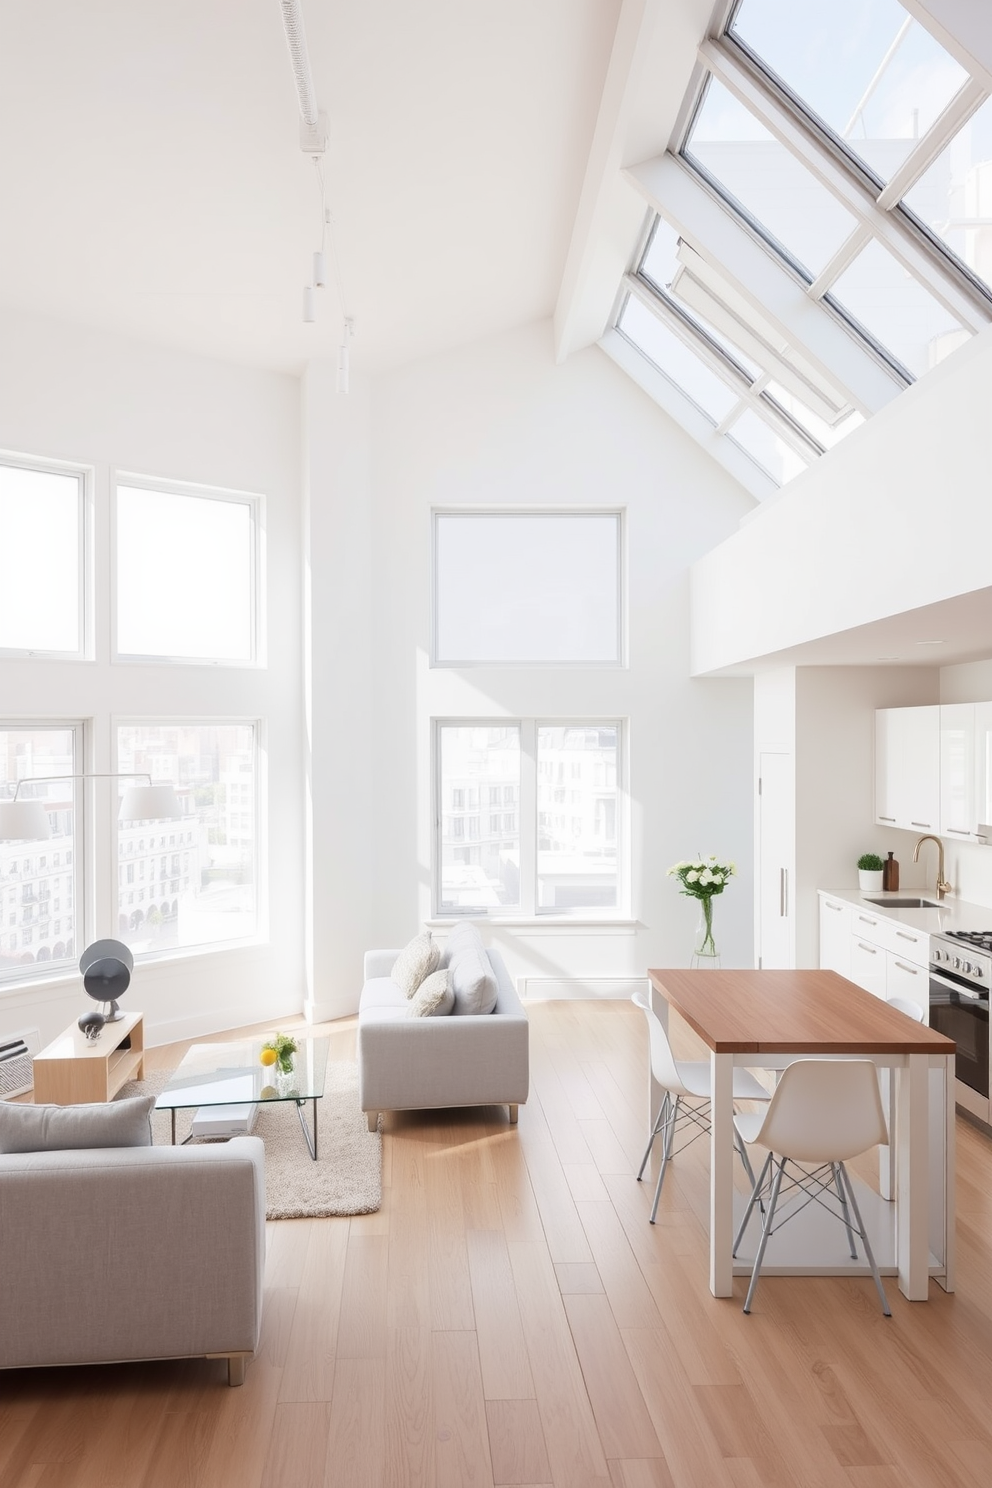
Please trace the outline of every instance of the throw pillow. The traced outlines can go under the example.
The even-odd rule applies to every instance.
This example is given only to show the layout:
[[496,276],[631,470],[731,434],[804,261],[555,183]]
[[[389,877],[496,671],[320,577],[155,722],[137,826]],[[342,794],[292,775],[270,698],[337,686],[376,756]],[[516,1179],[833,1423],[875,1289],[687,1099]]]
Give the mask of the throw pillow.
[[441,954],[439,963],[441,967],[449,966],[457,954],[466,950],[483,950],[482,938],[478,928],[474,923],[465,921],[455,925],[449,933]]
[[437,969],[440,954],[438,946],[433,942],[430,932],[424,932],[413,939],[401,952],[393,966],[391,973],[392,979],[407,997],[412,997],[423,980]]
[[0,1153],[6,1154],[99,1148],[152,1146],[151,1115],[156,1100],[154,1095],[134,1097],[109,1103],[94,1103],[65,1106],[51,1105],[29,1105],[0,1101]]
[[450,977],[448,969],[440,969],[427,976],[410,1000],[408,1012],[411,1017],[427,1017],[448,1015],[454,1006],[454,994],[450,984]]
[[452,989],[454,994],[454,1015],[489,1014],[495,1008],[497,997],[497,983],[488,958],[484,952],[471,949],[457,953],[450,968]]

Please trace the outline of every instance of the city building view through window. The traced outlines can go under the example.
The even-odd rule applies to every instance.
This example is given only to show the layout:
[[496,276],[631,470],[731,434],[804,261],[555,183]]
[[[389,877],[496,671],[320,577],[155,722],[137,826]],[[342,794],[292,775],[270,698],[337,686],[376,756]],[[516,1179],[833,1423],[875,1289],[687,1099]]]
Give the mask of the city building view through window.
[[235,940],[255,934],[257,914],[256,765],[255,727],[250,724],[141,724],[120,725],[117,737],[117,770],[148,773],[154,782],[172,782],[182,809],[181,820],[154,822],[120,822],[117,832],[118,936],[137,953]]
[[[70,779],[56,779],[23,786],[18,799],[43,803],[51,829],[51,838],[37,842],[0,840],[0,979],[26,974],[39,963],[51,966],[73,962],[78,956],[77,907],[80,901],[77,882],[76,815],[77,784]],[[69,777],[78,770],[78,729],[71,726],[42,728],[28,726],[0,726],[0,801],[11,801],[19,781],[30,781],[40,777]]]
[[619,724],[548,725],[527,721],[513,724],[441,724],[437,727],[440,893],[437,907],[440,913],[517,911],[523,914],[619,907]]

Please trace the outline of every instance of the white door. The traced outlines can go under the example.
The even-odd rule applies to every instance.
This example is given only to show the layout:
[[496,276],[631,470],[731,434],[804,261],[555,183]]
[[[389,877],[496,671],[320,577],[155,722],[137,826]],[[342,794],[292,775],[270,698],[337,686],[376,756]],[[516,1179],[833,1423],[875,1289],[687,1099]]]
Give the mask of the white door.
[[794,764],[792,755],[787,753],[762,753],[759,757],[759,785],[757,821],[758,873],[757,958],[762,969],[788,969],[794,965],[793,938],[791,932],[793,916],[795,808],[794,793]]

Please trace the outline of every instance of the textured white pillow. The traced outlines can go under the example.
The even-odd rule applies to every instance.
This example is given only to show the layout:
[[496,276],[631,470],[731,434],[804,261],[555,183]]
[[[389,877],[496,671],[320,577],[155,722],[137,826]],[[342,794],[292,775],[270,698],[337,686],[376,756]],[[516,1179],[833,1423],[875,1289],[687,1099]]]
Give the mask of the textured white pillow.
[[497,996],[497,982],[488,959],[484,952],[472,949],[458,951],[450,966],[451,984],[454,996],[454,1015],[490,1014],[495,1007]]
[[441,954],[439,965],[443,967],[450,966],[456,955],[465,950],[484,950],[481,935],[475,923],[466,921],[456,924],[449,933]]
[[437,969],[440,954],[439,948],[432,940],[430,931],[417,935],[401,952],[393,966],[391,973],[392,979],[408,998],[412,996],[425,978]]
[[21,1104],[0,1100],[0,1152],[7,1154],[98,1148],[152,1146],[150,1118],[155,1104],[155,1095],[134,1097],[108,1103],[91,1103],[66,1106]]
[[410,1000],[408,1011],[411,1017],[428,1017],[448,1015],[454,1006],[454,994],[450,984],[450,975],[448,969],[440,969],[427,976]]

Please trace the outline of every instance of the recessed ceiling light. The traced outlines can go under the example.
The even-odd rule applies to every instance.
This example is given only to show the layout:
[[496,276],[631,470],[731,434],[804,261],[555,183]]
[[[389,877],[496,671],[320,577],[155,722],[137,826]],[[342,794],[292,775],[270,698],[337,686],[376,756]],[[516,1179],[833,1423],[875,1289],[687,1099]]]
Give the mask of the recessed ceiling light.
[[881,656],[876,659],[880,662],[892,662],[900,660],[900,657],[896,656]]
[[919,646],[939,646],[947,643],[945,639],[928,639],[926,640],[918,640],[915,644]]

